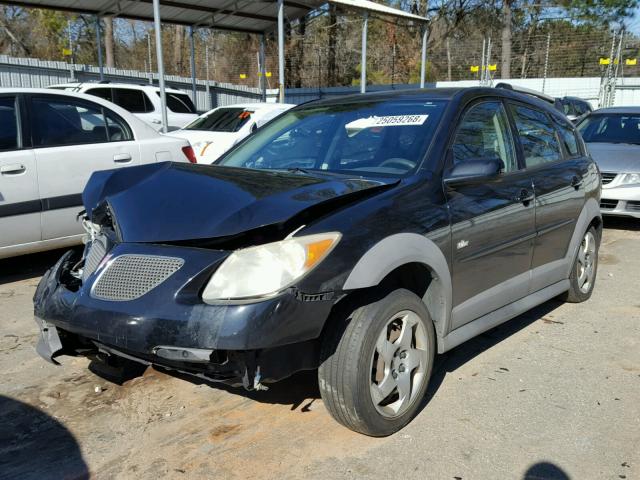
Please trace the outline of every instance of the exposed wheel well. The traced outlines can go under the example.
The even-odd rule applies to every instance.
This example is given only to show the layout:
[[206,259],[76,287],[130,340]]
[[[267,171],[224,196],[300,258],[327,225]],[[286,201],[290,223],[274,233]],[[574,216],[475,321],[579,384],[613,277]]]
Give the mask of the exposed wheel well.
[[598,233],[598,235],[601,239],[602,237],[603,223],[602,218],[597,216],[598,217],[594,217],[590,223],[588,228],[589,228],[593,226],[596,230]]
[[443,287],[438,277],[428,265],[418,262],[412,262],[400,266],[388,273],[377,285],[350,291],[335,304],[329,319],[325,325],[321,338],[325,335],[326,331],[332,329],[335,321],[344,320],[352,312],[359,307],[382,298],[392,291],[401,288],[407,289],[423,300],[429,312],[436,331],[437,342],[440,343],[445,315],[446,303],[444,299]]

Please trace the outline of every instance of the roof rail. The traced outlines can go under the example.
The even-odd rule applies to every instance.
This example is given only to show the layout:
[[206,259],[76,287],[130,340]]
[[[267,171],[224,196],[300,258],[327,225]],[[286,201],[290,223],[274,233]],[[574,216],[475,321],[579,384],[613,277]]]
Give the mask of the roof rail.
[[520,93],[527,94],[536,97],[553,105],[555,104],[555,98],[542,92],[524,87],[514,86],[508,83],[502,82],[495,85],[495,88],[500,88],[514,91]]

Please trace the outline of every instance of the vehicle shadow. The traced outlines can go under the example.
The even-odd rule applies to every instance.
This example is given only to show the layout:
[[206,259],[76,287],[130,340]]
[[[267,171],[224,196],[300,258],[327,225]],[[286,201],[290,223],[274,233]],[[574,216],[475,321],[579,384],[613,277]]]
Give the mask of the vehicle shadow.
[[35,278],[42,276],[46,271],[54,265],[57,261],[69,248],[60,249],[8,258],[0,260],[0,285],[6,284],[23,280]]
[[22,402],[0,395],[0,456],[0,478],[13,478],[23,480],[49,478],[89,479],[90,475],[88,467],[84,460],[78,443],[71,432],[62,424],[44,412]]
[[448,373],[452,373],[485,351],[495,346],[536,321],[545,319],[545,316],[564,303],[560,300],[552,299],[476,337],[471,339],[450,351],[437,356],[427,392],[421,408],[426,406],[437,391]]
[[[563,303],[557,300],[551,300],[511,320],[468,341],[445,354],[436,356],[436,361],[425,399],[421,405],[421,409],[426,406],[442,384],[447,374],[453,372],[483,352],[493,347],[534,322],[541,319]],[[167,374],[197,384],[203,384],[260,402],[274,404],[291,405],[291,410],[299,409],[303,412],[308,411],[312,403],[320,398],[320,394],[317,382],[317,370],[300,372],[277,383],[269,385],[269,391],[247,391],[242,388],[237,388],[176,372],[161,370]]]
[[626,217],[604,216],[603,219],[603,225],[605,229],[625,230],[636,231],[640,231],[640,219]]
[[523,480],[570,480],[569,475],[560,467],[550,462],[544,461],[533,464],[528,468],[523,477]]

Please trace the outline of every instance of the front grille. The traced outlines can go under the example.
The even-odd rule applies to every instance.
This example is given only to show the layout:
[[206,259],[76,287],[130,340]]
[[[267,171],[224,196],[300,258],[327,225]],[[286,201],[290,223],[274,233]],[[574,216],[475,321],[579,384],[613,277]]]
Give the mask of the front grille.
[[626,205],[627,210],[636,212],[640,212],[640,201],[628,201]]
[[614,209],[616,208],[618,204],[618,200],[602,199],[601,198],[600,204],[600,208],[603,209]]
[[605,185],[610,183],[614,180],[617,175],[617,173],[611,172],[601,172],[602,180],[602,185]]
[[91,295],[95,298],[111,301],[127,301],[139,298],[158,286],[183,266],[184,260],[180,258],[146,255],[125,254],[114,259],[107,267],[99,277],[92,289]]
[[95,271],[107,252],[107,239],[104,237],[96,237],[91,243],[88,248],[88,252],[85,261],[82,278],[84,283],[88,277],[95,272]]

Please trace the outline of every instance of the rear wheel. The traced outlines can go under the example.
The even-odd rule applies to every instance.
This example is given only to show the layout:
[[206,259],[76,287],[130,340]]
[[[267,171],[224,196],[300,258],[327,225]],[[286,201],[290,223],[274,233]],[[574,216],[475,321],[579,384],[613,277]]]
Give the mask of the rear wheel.
[[570,283],[570,289],[563,295],[562,299],[569,302],[576,303],[582,302],[588,300],[592,294],[596,279],[598,262],[599,240],[599,236],[597,231],[594,227],[590,227],[585,233],[579,247],[569,279]]
[[352,430],[372,436],[386,436],[398,431],[414,417],[424,396],[432,369],[435,350],[435,338],[432,323],[427,310],[421,299],[408,290],[398,289],[381,298],[356,309],[346,318],[336,320],[336,328],[325,337],[322,349],[322,361],[318,374],[321,395],[328,410],[336,420]]

